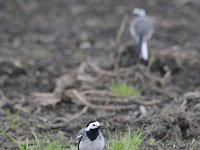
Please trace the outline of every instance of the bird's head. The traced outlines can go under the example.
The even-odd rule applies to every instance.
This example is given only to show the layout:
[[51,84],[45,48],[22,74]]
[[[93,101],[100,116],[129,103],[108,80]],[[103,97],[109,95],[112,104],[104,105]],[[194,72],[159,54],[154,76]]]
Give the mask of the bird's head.
[[146,11],[144,9],[140,8],[134,8],[133,11],[134,16],[145,16],[146,15]]
[[95,129],[99,130],[100,128],[101,127],[102,127],[98,121],[90,121],[87,125],[85,129],[85,131],[95,130]]

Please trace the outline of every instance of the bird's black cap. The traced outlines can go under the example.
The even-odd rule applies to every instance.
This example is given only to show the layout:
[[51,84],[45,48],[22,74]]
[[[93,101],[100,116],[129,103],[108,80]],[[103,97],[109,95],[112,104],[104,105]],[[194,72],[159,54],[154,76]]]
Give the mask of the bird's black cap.
[[96,122],[96,120],[91,120],[91,122],[90,120],[86,126],[87,127],[88,127],[90,123]]

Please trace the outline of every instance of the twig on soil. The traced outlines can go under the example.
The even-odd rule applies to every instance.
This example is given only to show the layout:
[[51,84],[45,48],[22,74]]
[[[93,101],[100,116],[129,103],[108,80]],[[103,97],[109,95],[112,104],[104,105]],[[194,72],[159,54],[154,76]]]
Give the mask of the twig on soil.
[[81,92],[85,95],[90,94],[104,96],[111,96],[115,97],[117,95],[110,92],[111,91],[103,90],[85,90]]
[[111,71],[107,71],[100,68],[100,67],[93,63],[88,61],[87,63],[85,62],[84,62],[79,66],[78,71],[78,80],[85,81],[87,81],[92,82],[96,80],[97,78],[92,77],[88,75],[84,75],[86,74],[86,71],[85,71],[87,68],[88,67],[92,69],[93,71],[99,75],[108,76],[116,76],[116,72]]
[[170,56],[170,58],[173,58],[178,59],[179,64],[181,63],[182,64],[183,59],[184,61],[189,60],[191,64],[192,63],[196,64],[194,63],[200,64],[199,58],[200,58],[199,52],[198,54],[196,51],[184,51],[184,54],[183,52],[179,46],[175,45],[170,47],[169,47],[163,50],[160,50],[159,53],[160,56]]
[[165,66],[164,69],[166,72],[164,76],[163,75],[163,79],[166,79],[162,81],[165,82],[167,78],[168,79],[171,75],[171,71],[168,66]]
[[33,93],[32,96],[35,102],[35,104],[37,104],[39,106],[43,106],[54,105],[61,101],[61,98],[60,97],[56,97],[54,93]]
[[112,111],[117,110],[128,109],[132,109],[136,107],[136,105],[128,105],[124,106],[118,105],[108,105],[110,106],[106,105],[96,105],[91,103],[86,100],[85,96],[76,90],[72,89],[74,90],[71,91],[78,100],[82,102],[82,104],[90,108],[97,109],[109,110]]
[[171,75],[171,71],[168,66],[165,66],[164,69],[166,72],[163,77],[158,77],[154,75],[151,73],[149,68],[146,69],[146,71],[143,71],[145,77],[149,79],[151,81],[158,82],[162,85],[160,86],[164,86],[167,82],[169,78]]
[[116,94],[114,98],[103,97],[95,96],[90,96],[89,101],[93,101],[114,103],[128,104],[133,103],[140,105],[151,106],[149,105],[154,105],[158,104],[162,102],[161,100],[155,100],[147,101],[143,98],[138,96],[139,97],[126,97],[116,96]]
[[81,64],[78,69],[77,78],[77,80],[82,81],[91,82],[93,82],[98,79],[96,77],[92,77],[92,76],[85,73],[85,71],[88,66],[89,65],[85,62],[81,63]]
[[164,67],[166,68],[164,68],[166,72],[163,77],[159,77],[154,74],[151,73],[149,69],[150,68],[146,68],[146,69],[142,66],[140,66],[140,69],[144,71],[142,71],[144,75],[144,77],[145,77],[151,81],[151,82],[156,83],[154,82],[159,82],[161,86],[164,86],[167,82],[169,78],[171,75],[171,70],[166,66]]
[[200,91],[195,91],[197,92],[189,92],[184,94],[184,97],[189,98],[187,97],[200,98]]
[[107,71],[102,69],[95,64],[90,62],[87,63],[88,65],[89,66],[97,73],[101,75],[108,76],[115,76],[118,74],[115,72],[111,71]]
[[140,66],[140,69],[144,71],[142,71],[144,75],[144,77],[145,77],[151,81],[156,82],[158,82],[162,85],[164,85],[165,81],[165,79],[158,77],[151,73],[148,69],[149,68],[146,69],[142,66]]
[[[136,96],[126,97],[117,95],[105,90],[87,90],[80,92],[85,95],[92,95],[90,99],[87,100],[91,101],[95,101],[108,102],[113,102],[117,103],[115,102],[127,103],[132,102],[142,105],[153,105],[161,103],[161,101],[159,100],[148,101],[144,100],[145,97],[140,96]],[[111,98],[105,98],[105,96],[108,97],[113,97],[113,99]],[[99,96],[94,96],[94,95],[98,95]],[[100,97],[101,96],[103,97]]]
[[62,127],[67,125],[69,122],[78,118],[82,115],[87,112],[88,108],[87,106],[84,106],[81,111],[80,111],[77,113],[73,115],[70,116],[72,117],[65,119],[67,118],[62,118],[63,122],[59,123],[51,123],[49,126],[49,127],[54,129]]
[[171,90],[173,89],[171,88],[164,87],[166,88],[163,87],[162,89],[154,85],[148,85],[150,86],[152,90],[154,90],[164,96],[170,97],[168,96],[173,97],[177,96],[174,91],[175,91],[175,89]]
[[123,100],[125,101],[135,101],[133,102],[141,105],[153,105],[158,104],[162,102],[161,100],[152,100],[150,101],[142,100],[142,97],[128,97]]
[[78,74],[77,79],[80,81],[92,82],[96,81],[96,78],[92,77],[88,75],[79,75]]

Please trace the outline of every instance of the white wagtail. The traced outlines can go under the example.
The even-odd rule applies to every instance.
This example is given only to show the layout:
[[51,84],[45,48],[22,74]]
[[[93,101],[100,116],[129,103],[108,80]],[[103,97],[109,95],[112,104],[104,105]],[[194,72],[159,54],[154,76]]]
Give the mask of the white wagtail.
[[150,19],[146,14],[145,10],[140,8],[135,8],[133,11],[134,16],[136,16],[136,18],[131,22],[130,27],[130,32],[135,41],[136,49],[136,54],[140,57],[138,58],[145,60],[143,61],[148,61],[149,57],[148,51],[148,47],[147,43],[148,41],[151,37],[153,33],[153,27],[152,23]]
[[78,132],[76,136],[78,141],[78,150],[103,150],[105,143],[104,137],[103,136],[101,132],[100,131],[100,127],[102,127],[98,121],[90,121],[85,128],[83,128]]

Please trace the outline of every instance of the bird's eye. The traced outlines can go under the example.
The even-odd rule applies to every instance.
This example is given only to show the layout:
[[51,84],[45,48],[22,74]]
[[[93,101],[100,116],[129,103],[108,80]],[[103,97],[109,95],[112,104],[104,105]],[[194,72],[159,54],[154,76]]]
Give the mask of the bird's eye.
[[95,124],[92,125],[95,126]]

